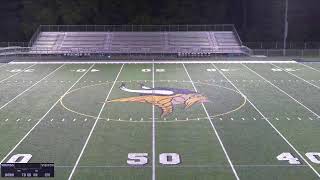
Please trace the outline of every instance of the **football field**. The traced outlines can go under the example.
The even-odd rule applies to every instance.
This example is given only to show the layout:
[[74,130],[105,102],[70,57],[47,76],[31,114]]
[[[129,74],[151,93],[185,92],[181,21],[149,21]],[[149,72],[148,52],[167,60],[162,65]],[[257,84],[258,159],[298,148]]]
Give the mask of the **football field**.
[[204,63],[155,63],[77,64],[42,64],[36,63],[0,64],[0,162],[55,163],[55,177],[50,179],[102,180],[227,180],[231,179],[256,180],[283,180],[320,179],[320,63],[315,62],[301,63],[291,61],[267,62],[248,62],[244,61],[234,62],[215,61]]

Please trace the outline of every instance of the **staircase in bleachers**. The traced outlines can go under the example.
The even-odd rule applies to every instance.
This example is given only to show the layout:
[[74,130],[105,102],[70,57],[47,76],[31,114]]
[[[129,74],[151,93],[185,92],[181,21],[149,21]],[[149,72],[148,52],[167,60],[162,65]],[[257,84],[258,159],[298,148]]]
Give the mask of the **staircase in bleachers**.
[[215,38],[218,45],[218,46],[225,47],[238,47],[239,45],[239,43],[234,33],[232,32],[227,31],[225,32],[218,32],[214,33]]

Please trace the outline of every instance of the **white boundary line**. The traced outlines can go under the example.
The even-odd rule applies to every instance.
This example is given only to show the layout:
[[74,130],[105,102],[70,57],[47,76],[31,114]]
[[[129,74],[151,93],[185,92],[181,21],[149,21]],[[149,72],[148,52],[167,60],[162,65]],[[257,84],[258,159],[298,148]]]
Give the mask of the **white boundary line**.
[[[225,165],[181,165],[163,166],[157,166],[157,168],[217,168],[221,167],[226,168],[231,166],[227,164]],[[252,167],[250,168],[259,167],[308,167],[308,165],[301,164],[299,165],[285,165],[265,164],[267,165],[260,164],[254,165],[256,164],[249,165],[251,164],[245,165],[246,164],[240,165],[234,164],[235,167]],[[98,166],[78,166],[78,168],[134,168],[133,166],[123,165],[121,166],[120,164],[119,166],[115,165],[102,165]],[[58,165],[54,167],[61,168],[70,168],[74,166],[66,166]],[[151,166],[137,166],[137,168],[151,168]]]
[[[155,105],[153,105],[152,108],[152,180],[156,180],[156,162],[155,164],[156,159],[155,154],[156,148],[156,144],[155,131],[156,131],[155,124],[156,126],[155,121]],[[152,65],[152,87],[155,88],[155,73],[154,62]]]
[[[313,171],[320,179],[320,175],[314,168],[303,156],[294,146],[290,143],[278,129],[273,125],[259,109],[245,96],[247,99],[247,100],[252,106],[263,118],[278,134],[299,156]],[[243,95],[245,95],[232,83],[233,82],[229,80],[224,73],[219,70],[218,70],[223,77],[224,75],[224,77],[237,91]],[[212,66],[216,68],[216,67],[213,63]],[[249,69],[251,68],[246,67]]]
[[31,63],[34,65],[29,66],[21,71],[14,74],[0,81],[0,83],[1,83],[19,74],[32,67],[36,65],[37,64]]
[[316,116],[318,117],[316,118],[320,118],[320,116],[316,113],[307,107],[302,103],[297,100],[293,97],[277,86],[275,85],[271,82],[259,74],[255,71],[251,69],[247,66],[243,64],[242,65],[255,74],[261,78],[266,82],[268,83],[280,91],[285,94],[297,103],[299,104],[309,111]]
[[306,67],[315,71],[320,72],[320,70],[317,69],[305,64],[299,62],[298,64],[302,65]]
[[249,61],[251,60],[245,61],[238,61],[234,60],[224,61],[205,61],[201,60],[197,61],[193,60],[187,61],[171,60],[145,61],[137,61],[131,60],[133,61],[127,60],[123,61],[119,60],[120,61],[67,61],[69,62],[59,61],[45,62],[41,61],[25,62],[10,62],[10,64],[93,64],[91,63],[100,64],[145,64],[147,63],[166,64],[209,64],[213,63],[220,64],[231,64],[246,63],[250,64],[251,63],[259,64],[274,63],[298,63],[295,61]]
[[73,168],[69,176],[68,180],[71,180],[74,173],[77,167],[84,152],[90,139],[97,124],[104,109],[106,105],[107,100],[108,100],[113,88],[114,88],[115,85],[117,80],[119,77],[122,70],[124,66],[124,64],[122,64],[122,65],[116,77],[116,78],[113,83],[108,93],[104,103],[103,104],[98,115],[92,128],[89,134],[81,151]]
[[282,68],[271,63],[271,65],[273,65],[273,66],[283,70],[289,74],[305,82],[314,87],[318,89],[320,89],[320,87],[312,83],[311,83],[304,79],[299,76],[296,75],[290,72],[285,69]]
[[[240,179],[237,173],[229,156],[221,139],[220,136],[217,131],[215,125],[214,125],[210,116],[203,102],[202,105],[202,106],[212,127],[212,129],[213,129],[216,136],[222,148],[222,150],[223,150],[228,162],[229,163],[232,170],[237,180],[241,180]],[[183,65],[184,69],[190,80],[193,87],[196,92],[198,92],[198,91],[191,77],[190,76],[190,75],[187,70],[187,69],[183,63]]]
[[50,73],[44,77],[40,80],[38,81],[34,84],[19,94],[12,99],[8,102],[2,106],[1,105],[0,110],[7,106],[9,104],[22,95],[28,91],[41,82],[45,79],[47,78],[63,67],[65,64],[64,64],[60,66]]
[[39,120],[27,133],[12,149],[0,162],[0,164],[3,163],[4,160],[7,159],[10,154],[24,141],[27,137],[37,126],[49,113],[60,101],[61,97],[65,96],[83,77],[89,72],[94,65],[94,63],[77,81],[64,93],[65,94],[61,96],[51,107]]

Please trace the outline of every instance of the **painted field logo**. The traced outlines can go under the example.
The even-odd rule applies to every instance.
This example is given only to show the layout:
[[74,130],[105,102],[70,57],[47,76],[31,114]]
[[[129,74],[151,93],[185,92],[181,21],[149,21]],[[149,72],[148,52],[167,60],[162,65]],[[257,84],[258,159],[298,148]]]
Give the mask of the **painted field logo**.
[[128,89],[124,83],[120,87],[121,90],[126,92],[137,93],[141,95],[137,96],[110,100],[106,101],[109,103],[118,102],[127,102],[146,103],[154,105],[160,108],[162,111],[161,117],[164,117],[168,115],[173,112],[174,105],[184,104],[186,109],[190,107],[195,104],[199,104],[209,102],[207,97],[197,92],[186,89],[164,88],[161,87],[157,88],[151,88],[141,84],[141,89],[139,90]]

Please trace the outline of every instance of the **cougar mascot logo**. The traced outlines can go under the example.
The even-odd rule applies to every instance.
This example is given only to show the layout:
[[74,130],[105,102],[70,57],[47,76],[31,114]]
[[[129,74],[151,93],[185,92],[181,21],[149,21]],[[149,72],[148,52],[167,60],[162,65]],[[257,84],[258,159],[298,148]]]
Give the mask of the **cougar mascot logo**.
[[159,107],[162,111],[161,117],[164,117],[168,115],[173,112],[174,105],[184,104],[186,109],[191,107],[192,105],[197,104],[208,102],[207,98],[199,93],[185,89],[165,88],[151,88],[141,84],[141,89],[139,90],[128,89],[123,83],[119,88],[123,91],[133,93],[139,93],[139,96],[110,100],[106,101],[109,103],[118,102],[129,102],[144,103],[148,103],[153,105]]

